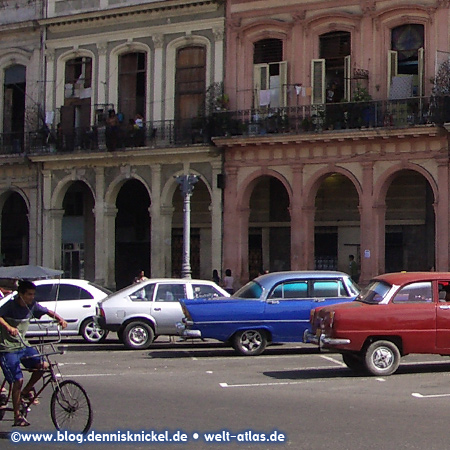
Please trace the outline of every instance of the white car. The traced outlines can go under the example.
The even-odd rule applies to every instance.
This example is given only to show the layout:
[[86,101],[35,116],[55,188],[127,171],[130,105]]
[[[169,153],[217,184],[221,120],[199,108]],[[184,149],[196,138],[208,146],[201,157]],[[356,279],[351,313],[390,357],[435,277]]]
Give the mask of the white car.
[[179,300],[183,299],[225,297],[229,297],[228,293],[212,281],[185,279],[152,279],[133,284],[111,295],[99,303],[97,310],[97,321],[104,330],[117,332],[119,338],[128,349],[145,349],[149,347],[157,335],[178,335],[176,324],[181,321],[184,316]]
[[[32,281],[36,286],[35,300],[45,307],[56,312],[67,321],[67,328],[61,331],[61,335],[70,336],[81,335],[86,341],[92,343],[101,342],[107,337],[107,332],[99,327],[94,319],[97,303],[113,292],[87,280],[75,279],[47,279]],[[45,315],[39,319],[32,319],[26,337],[34,337],[48,335],[58,335],[55,320]],[[18,293],[14,292],[0,300],[0,306]]]

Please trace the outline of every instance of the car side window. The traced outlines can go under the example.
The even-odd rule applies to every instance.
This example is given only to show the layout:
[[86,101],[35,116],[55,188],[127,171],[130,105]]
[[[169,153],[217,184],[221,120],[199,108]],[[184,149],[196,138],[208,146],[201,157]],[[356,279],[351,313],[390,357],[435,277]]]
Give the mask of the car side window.
[[416,283],[412,283],[404,287],[397,292],[393,299],[393,303],[424,303],[433,301],[432,292],[432,286],[431,282],[418,282]]
[[347,297],[348,295],[346,290],[341,280],[312,280],[311,285],[311,297]]
[[222,294],[216,289],[213,286],[200,284],[193,284],[192,286],[194,297],[195,298],[212,298],[222,296]]
[[52,288],[55,286],[52,284],[42,284],[44,285],[40,285],[36,286],[35,300],[40,303],[48,301],[54,301],[56,298],[56,290]]
[[58,300],[70,300],[89,299],[93,299],[92,295],[84,289],[78,286],[61,283],[60,286],[56,285],[56,292],[58,292]]
[[308,298],[308,286],[307,281],[294,281],[282,283],[276,286],[271,293],[268,298],[271,299],[299,299]]
[[155,286],[155,284],[149,284],[145,286],[138,289],[133,293],[130,296],[131,300],[134,301],[152,301],[153,299],[153,294]]
[[160,302],[175,302],[180,300],[186,298],[185,292],[185,288],[184,284],[159,284],[157,290],[155,301]]

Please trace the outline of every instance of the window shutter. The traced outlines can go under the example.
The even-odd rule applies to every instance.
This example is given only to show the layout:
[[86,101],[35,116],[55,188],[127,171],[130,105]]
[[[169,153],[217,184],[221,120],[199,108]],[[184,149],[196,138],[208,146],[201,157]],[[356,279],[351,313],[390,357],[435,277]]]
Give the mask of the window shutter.
[[388,74],[387,79],[388,87],[387,85],[388,91],[388,98],[389,96],[390,88],[392,80],[392,78],[398,74],[398,55],[397,51],[389,50],[388,53]]
[[260,90],[264,90],[269,88],[269,64],[255,64],[254,67],[254,78],[253,82],[254,100],[254,107],[259,109],[260,95]]
[[325,103],[325,59],[315,59],[311,61],[311,75],[312,93],[311,104],[321,104]]
[[280,83],[280,107],[286,107],[287,105],[287,87],[288,89],[287,82],[287,63],[288,62],[284,61],[279,63]]
[[346,101],[351,101],[351,84],[352,80],[351,65],[351,56],[349,55],[344,58],[344,97]]
[[420,48],[418,51],[418,96],[420,97],[424,95],[424,48]]

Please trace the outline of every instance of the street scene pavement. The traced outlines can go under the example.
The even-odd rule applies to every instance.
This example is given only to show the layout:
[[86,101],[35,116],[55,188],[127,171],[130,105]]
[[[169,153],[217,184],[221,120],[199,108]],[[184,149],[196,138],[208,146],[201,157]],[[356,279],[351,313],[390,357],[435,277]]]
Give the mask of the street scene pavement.
[[109,449],[177,448],[182,449],[264,449],[281,448],[304,449],[431,449],[446,448],[448,443],[448,418],[450,414],[450,359],[433,355],[405,357],[396,375],[382,378],[354,375],[342,362],[339,354],[319,353],[315,347],[301,344],[270,346],[263,355],[256,357],[236,356],[232,349],[214,341],[181,342],[161,336],[147,351],[126,351],[122,344],[111,336],[104,344],[89,344],[77,339],[65,339],[67,353],[57,357],[63,375],[82,384],[88,393],[94,410],[94,419],[90,434],[129,437],[128,432],[173,440],[169,442],[90,442],[12,443],[11,432],[32,433],[55,432],[50,416],[49,399],[52,390],[46,391],[28,415],[31,425],[24,430],[11,427],[11,417],[6,415],[0,423],[0,445],[2,449],[29,447],[56,449],[88,448]]

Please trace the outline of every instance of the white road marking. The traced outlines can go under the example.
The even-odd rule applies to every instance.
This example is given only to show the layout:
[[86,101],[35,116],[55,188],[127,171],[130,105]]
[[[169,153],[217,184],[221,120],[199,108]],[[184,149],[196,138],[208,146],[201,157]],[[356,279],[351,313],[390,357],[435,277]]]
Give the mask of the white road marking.
[[332,357],[323,355],[319,355],[322,357],[320,358],[326,359],[326,360],[334,363],[342,367],[347,367],[346,364],[340,361],[339,361]]
[[437,394],[423,395],[419,393],[414,393],[410,394],[414,397],[419,398],[435,398],[446,397],[450,397],[450,394]]
[[307,380],[287,382],[280,382],[258,383],[235,384],[231,385],[227,383],[219,383],[220,387],[225,388],[236,388],[257,387],[276,386],[291,385],[295,385],[309,383],[314,382],[318,382],[320,383],[328,381],[326,380],[319,380],[315,379],[313,380]]

